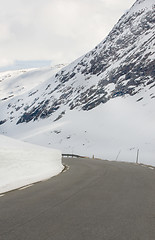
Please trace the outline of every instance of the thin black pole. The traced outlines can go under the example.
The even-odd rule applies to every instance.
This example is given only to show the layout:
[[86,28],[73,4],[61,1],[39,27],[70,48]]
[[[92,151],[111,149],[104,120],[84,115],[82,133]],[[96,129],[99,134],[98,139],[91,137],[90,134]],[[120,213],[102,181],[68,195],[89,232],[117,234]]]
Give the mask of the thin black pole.
[[119,156],[121,152],[121,149],[118,153],[117,158],[116,156],[116,161],[117,161]]

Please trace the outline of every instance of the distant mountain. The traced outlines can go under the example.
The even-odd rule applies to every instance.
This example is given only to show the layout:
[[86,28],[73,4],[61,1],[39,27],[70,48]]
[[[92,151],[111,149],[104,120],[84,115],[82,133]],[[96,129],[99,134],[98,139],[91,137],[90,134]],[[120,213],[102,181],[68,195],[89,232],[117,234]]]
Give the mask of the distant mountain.
[[[118,158],[116,152],[121,152],[121,143],[124,143],[125,133],[121,130],[129,132],[129,128],[128,124],[121,121],[130,121],[130,118],[134,118],[132,128],[135,132],[126,143],[125,149],[136,149],[139,145],[144,147],[147,138],[148,136],[149,146],[153,146],[155,139],[151,136],[155,129],[152,123],[155,116],[153,107],[155,102],[155,34],[155,5],[154,0],[137,0],[128,12],[126,12],[114,27],[105,40],[95,47],[92,51],[81,57],[52,76],[47,77],[43,76],[46,81],[40,81],[40,84],[28,91],[15,93],[7,92],[7,96],[2,98],[0,104],[2,111],[0,119],[1,129],[2,133],[22,138],[35,143],[46,145],[51,145],[60,148],[64,151],[74,151],[82,153],[96,152],[100,153],[102,148],[106,148],[107,155],[101,154],[101,156],[109,156],[111,142],[108,146],[108,141],[114,142],[115,148],[115,154],[110,157],[111,159]],[[138,144],[139,138],[134,137],[139,126],[145,128],[144,140]],[[33,73],[36,78],[36,83],[39,75],[31,72],[27,75],[23,74],[21,78],[27,77],[31,83]],[[118,127],[119,131],[111,135],[108,123],[112,123],[112,129]],[[151,129],[147,130],[143,124],[150,124]],[[136,115],[140,110],[142,119]],[[23,87],[19,80],[19,90]],[[97,133],[95,142],[95,133],[93,129],[94,127]],[[148,122],[144,117],[148,114]],[[109,121],[104,122],[108,115]],[[93,146],[98,143],[98,148]],[[127,154],[122,156],[127,159]],[[123,119],[118,119],[118,115]],[[82,142],[82,147],[81,147],[80,138]],[[120,143],[118,144],[119,139],[121,139]],[[115,125],[112,120],[117,124]]]
[[29,91],[45,81],[45,80],[49,79],[57,72],[66,65],[64,64],[60,64],[50,67],[46,67],[38,69],[34,68],[10,71],[2,72],[0,74],[0,101],[3,101],[8,99],[9,98],[13,98],[16,96],[21,95]]
[[21,70],[26,69],[39,68],[48,67],[46,66],[51,66],[51,61],[49,60],[29,60],[25,61],[19,60],[17,60],[11,64],[6,65],[4,66],[0,66],[0,72],[9,71]]

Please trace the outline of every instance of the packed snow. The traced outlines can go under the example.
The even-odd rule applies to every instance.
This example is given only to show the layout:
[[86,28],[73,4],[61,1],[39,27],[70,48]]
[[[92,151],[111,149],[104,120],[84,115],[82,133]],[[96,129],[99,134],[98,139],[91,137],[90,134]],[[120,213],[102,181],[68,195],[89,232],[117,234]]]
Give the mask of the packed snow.
[[4,136],[0,135],[0,147],[1,145],[0,152],[0,193],[3,193],[15,189],[19,188],[23,186],[49,178],[58,174],[63,170],[63,166],[61,162],[61,151],[55,150],[26,143]]

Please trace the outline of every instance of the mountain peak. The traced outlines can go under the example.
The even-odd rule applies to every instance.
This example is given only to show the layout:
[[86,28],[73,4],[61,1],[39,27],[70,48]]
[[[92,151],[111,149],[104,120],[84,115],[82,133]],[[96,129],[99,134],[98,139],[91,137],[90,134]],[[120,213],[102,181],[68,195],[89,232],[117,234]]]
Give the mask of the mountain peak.
[[151,7],[155,5],[155,4],[154,0],[138,0],[132,5],[134,6],[130,9],[133,10],[133,7],[135,11],[142,9],[150,8]]

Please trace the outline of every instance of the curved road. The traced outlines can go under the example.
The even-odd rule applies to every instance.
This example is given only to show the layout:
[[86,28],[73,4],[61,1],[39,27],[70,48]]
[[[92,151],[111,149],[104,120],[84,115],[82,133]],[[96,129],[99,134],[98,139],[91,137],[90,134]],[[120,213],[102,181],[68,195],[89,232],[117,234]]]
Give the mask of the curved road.
[[6,194],[0,198],[0,240],[155,240],[155,172],[153,169],[134,164],[103,161],[87,159],[64,159],[64,163],[70,166],[69,170],[47,181],[41,182],[21,191],[17,190]]

